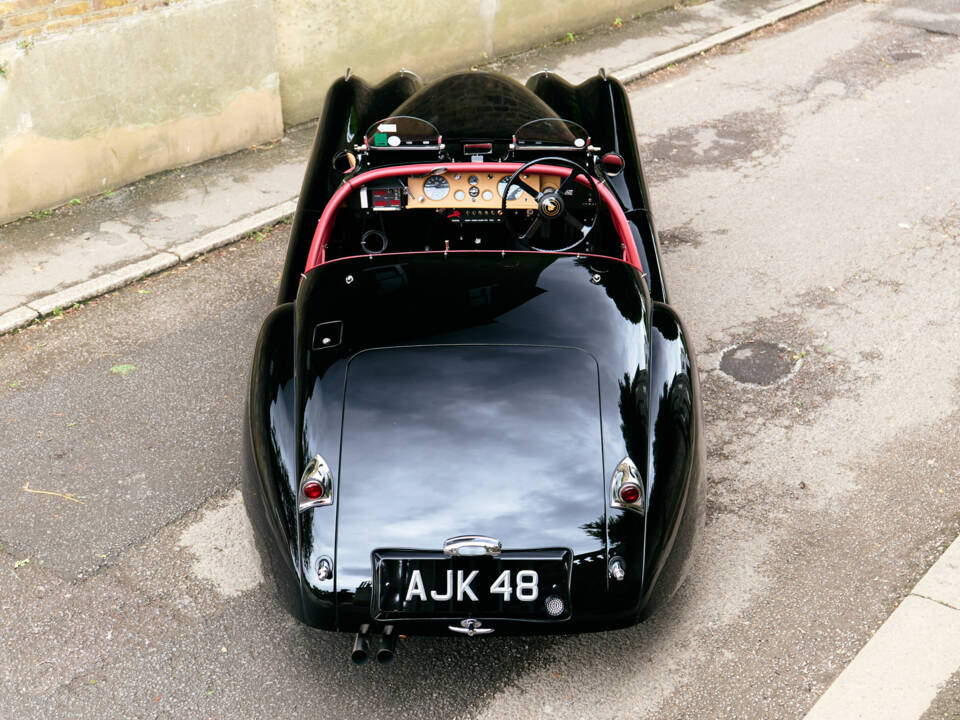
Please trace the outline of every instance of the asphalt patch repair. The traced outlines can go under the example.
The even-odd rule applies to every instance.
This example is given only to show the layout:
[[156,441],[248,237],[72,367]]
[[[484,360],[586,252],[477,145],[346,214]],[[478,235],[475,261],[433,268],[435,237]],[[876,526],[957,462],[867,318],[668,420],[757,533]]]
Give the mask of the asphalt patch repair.
[[790,375],[795,366],[794,352],[780,345],[766,341],[747,341],[723,351],[719,366],[720,370],[738,382],[770,387]]

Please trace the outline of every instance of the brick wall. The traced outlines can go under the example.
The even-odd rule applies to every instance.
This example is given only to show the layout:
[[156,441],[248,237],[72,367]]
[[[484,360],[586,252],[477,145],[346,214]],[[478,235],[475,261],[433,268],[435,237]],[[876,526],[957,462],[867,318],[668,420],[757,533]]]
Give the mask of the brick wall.
[[27,41],[66,31],[92,23],[107,21],[169,5],[179,0],[0,0],[0,43],[16,40]]

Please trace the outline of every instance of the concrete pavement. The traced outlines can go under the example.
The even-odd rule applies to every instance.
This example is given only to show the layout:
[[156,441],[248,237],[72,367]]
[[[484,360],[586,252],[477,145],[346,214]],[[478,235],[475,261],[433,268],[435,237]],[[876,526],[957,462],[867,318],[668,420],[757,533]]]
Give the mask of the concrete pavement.
[[61,208],[46,216],[39,215],[0,227],[0,333],[121,286],[239,238],[292,213],[315,128],[303,127],[290,131],[282,141],[179,170],[170,171]]
[[[804,720],[830,720],[838,718],[870,720],[874,718],[917,718],[924,714],[953,675],[960,672],[960,542],[955,541],[835,681],[806,716]],[[960,705],[954,705],[953,712],[960,716]]]

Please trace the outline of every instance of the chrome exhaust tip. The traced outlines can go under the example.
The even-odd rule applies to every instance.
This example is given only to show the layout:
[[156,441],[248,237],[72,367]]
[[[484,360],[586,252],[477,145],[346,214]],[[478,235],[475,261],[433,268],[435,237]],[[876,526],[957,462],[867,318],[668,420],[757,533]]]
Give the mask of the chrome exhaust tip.
[[369,625],[362,625],[360,631],[356,634],[351,656],[351,661],[356,665],[364,665],[369,659]]
[[384,629],[381,639],[381,645],[376,654],[376,660],[382,666],[387,666],[392,664],[395,659],[396,637],[393,631],[393,626],[388,625]]

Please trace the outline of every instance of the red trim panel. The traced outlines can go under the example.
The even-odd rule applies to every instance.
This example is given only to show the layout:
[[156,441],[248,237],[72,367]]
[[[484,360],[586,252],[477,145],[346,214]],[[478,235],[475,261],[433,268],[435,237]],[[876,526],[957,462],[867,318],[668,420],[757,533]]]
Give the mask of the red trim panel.
[[[350,193],[371,181],[385,178],[426,174],[440,168],[453,172],[467,173],[472,172],[514,172],[522,167],[521,163],[490,162],[486,163],[429,163],[375,168],[349,179],[334,193],[320,217],[310,248],[304,273],[324,263],[325,248],[339,208],[346,200]],[[597,183],[597,188],[624,246],[623,260],[642,271],[639,255],[627,220],[617,201],[606,186]],[[546,164],[530,166],[529,173],[567,177],[572,172],[570,168]]]

